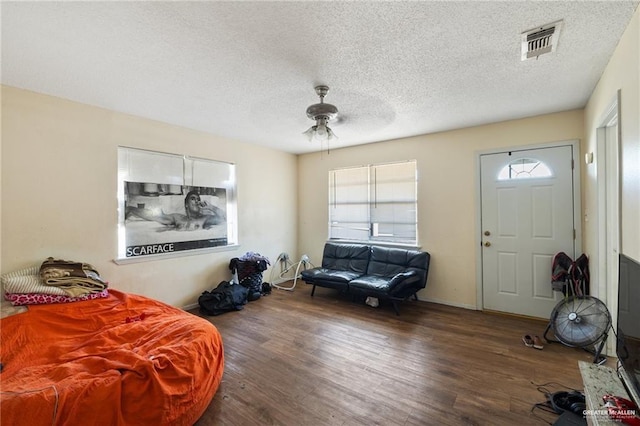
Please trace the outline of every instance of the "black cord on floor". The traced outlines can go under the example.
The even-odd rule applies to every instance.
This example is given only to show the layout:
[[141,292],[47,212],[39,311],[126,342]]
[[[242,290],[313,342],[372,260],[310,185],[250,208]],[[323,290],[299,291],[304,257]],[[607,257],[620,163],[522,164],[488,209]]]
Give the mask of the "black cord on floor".
[[534,411],[537,409],[557,415],[557,414],[553,409],[548,402],[545,402],[541,403],[537,403],[533,405],[530,411],[531,415],[548,424],[550,425],[554,424],[547,420],[537,415]]
[[557,416],[559,413],[556,412],[551,403],[551,397],[553,393],[548,387],[550,386],[555,387],[559,387],[564,389],[568,389],[572,391],[584,393],[582,391],[556,382],[550,382],[539,384],[537,384],[531,381],[538,391],[545,395],[546,399],[546,402],[534,403],[530,411],[531,415],[548,424],[553,425],[554,424],[534,413],[536,409],[553,414],[553,415]]
[[549,386],[556,386],[561,388],[564,390],[568,389],[572,391],[584,393],[582,389],[576,389],[557,382],[550,382],[539,384],[534,383],[536,382],[531,381],[530,383],[537,387],[539,391],[543,392],[544,387]]

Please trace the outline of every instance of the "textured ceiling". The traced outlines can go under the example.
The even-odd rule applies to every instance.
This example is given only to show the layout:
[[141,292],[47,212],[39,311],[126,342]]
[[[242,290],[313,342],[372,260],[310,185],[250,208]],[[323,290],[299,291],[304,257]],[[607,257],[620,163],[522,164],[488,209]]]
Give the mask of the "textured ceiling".
[[[324,83],[331,88],[325,100],[340,109],[339,119],[329,124],[340,139],[330,144],[335,148],[435,132],[584,107],[639,1],[579,2],[575,1],[413,2],[1,2],[2,27],[2,83],[9,85],[294,153],[304,153],[321,149],[301,135],[313,123],[305,116],[305,107],[318,101],[313,86]],[[520,33],[557,20],[564,20],[557,52],[527,61],[520,61]]]

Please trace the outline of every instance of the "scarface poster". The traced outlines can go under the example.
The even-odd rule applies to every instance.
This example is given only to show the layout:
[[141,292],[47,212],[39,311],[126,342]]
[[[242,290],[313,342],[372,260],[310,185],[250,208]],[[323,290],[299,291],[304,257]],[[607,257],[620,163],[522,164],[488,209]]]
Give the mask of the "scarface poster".
[[124,227],[127,258],[170,253],[227,245],[227,194],[225,188],[160,184],[145,182],[136,182],[124,181]]

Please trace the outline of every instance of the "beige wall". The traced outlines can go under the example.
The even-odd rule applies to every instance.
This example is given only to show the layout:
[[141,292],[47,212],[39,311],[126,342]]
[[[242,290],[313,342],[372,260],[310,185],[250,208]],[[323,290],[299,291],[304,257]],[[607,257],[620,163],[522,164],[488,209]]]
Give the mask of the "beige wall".
[[327,232],[328,171],[334,168],[366,164],[416,159],[418,166],[418,203],[419,245],[433,256],[427,286],[420,296],[426,299],[469,308],[476,307],[477,288],[476,262],[479,231],[476,227],[477,209],[477,153],[484,150],[583,139],[583,110],[565,112],[471,128],[355,147],[332,150],[330,154],[318,153],[299,156],[299,219],[298,246],[300,251],[309,255],[314,263],[320,263]]
[[[585,152],[596,152],[596,129],[601,126],[606,110],[615,98],[619,89],[621,93],[620,113],[621,153],[620,171],[621,175],[621,251],[635,259],[640,261],[640,28],[640,8],[638,8],[620,41],[607,67],[595,89],[585,109]],[[595,225],[588,227],[585,237],[585,250],[596,260],[598,255],[597,214],[597,184],[599,177],[596,172],[598,157],[594,164],[587,168],[584,181],[585,195],[585,205]],[[597,268],[601,265],[597,261],[593,267]]]
[[[2,87],[1,255],[1,273],[38,264],[49,256],[92,263],[115,289],[147,295],[177,306],[194,304],[201,292],[230,277],[229,260],[251,250],[275,259],[280,252],[296,253],[297,205],[297,163],[294,155],[213,136],[165,124],[8,87]],[[117,202],[116,195],[117,149],[119,145],[236,163],[237,168],[240,247],[232,251],[224,251],[123,265],[113,263],[117,248]]]
[[[597,153],[594,163],[586,168],[583,180],[585,212],[590,220],[585,228],[584,250],[590,257],[592,284],[597,296],[607,304],[612,312],[616,312],[618,289],[615,279],[612,287],[607,289],[605,256],[600,247],[605,244],[604,237],[599,231],[599,222],[607,222],[606,218],[599,214],[599,205],[604,201],[598,199],[598,191],[599,181],[604,181],[605,176],[599,176],[598,171],[602,172],[604,167],[598,167],[598,161],[605,161],[604,156],[598,153],[597,129],[603,126],[603,121],[609,108],[620,92],[619,110],[620,156],[620,251],[640,262],[640,8],[638,8],[620,40],[585,109],[585,152]],[[610,349],[615,346],[610,342]]]

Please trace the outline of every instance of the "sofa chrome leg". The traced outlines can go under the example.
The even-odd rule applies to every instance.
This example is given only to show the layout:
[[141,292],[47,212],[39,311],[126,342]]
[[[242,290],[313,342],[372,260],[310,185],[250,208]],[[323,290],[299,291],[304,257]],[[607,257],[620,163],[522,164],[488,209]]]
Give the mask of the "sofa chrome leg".
[[312,289],[311,296],[314,296],[315,291],[316,287],[316,285],[313,285]]
[[393,309],[397,316],[399,316],[399,310],[397,304],[398,303],[394,300],[392,300],[392,305]]
[[413,296],[413,297],[415,301],[419,301],[417,294],[418,293],[414,293]]

